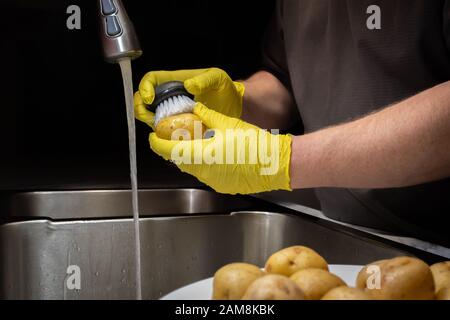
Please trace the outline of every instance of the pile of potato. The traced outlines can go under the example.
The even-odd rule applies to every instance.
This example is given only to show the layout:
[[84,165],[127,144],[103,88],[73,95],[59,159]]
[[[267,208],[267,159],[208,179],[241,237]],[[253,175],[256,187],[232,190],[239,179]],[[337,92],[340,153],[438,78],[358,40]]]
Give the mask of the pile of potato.
[[356,288],[349,287],[341,278],[329,272],[328,265],[324,258],[312,249],[302,246],[293,246],[279,251],[270,256],[265,265],[264,271],[255,265],[244,263],[231,263],[219,269],[214,275],[213,288],[213,300],[220,300],[384,300],[398,300],[402,299],[411,300],[450,300],[450,261],[435,264],[430,267],[423,261],[413,257],[399,257],[387,260],[376,261],[364,267],[358,274]]

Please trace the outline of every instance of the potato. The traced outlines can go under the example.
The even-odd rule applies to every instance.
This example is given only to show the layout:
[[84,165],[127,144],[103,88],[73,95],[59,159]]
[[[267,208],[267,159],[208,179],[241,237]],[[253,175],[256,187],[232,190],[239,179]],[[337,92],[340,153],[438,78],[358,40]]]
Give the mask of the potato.
[[342,279],[335,275],[325,270],[321,269],[303,269],[295,273],[290,277],[303,292],[307,300],[318,300],[322,298],[327,292],[336,287],[342,286],[346,285]]
[[[359,288],[364,288],[367,293],[374,299],[381,300],[430,300],[434,299],[434,283],[432,274],[428,265],[424,262],[418,259],[410,257],[399,257],[388,260],[379,261],[374,264],[379,266],[380,273],[371,275],[363,274],[367,268],[363,268],[358,277],[357,284]],[[372,282],[367,280],[370,276],[375,277],[379,276],[379,282],[376,281]],[[377,284],[381,285],[377,289]],[[370,285],[375,285],[375,287],[370,287]],[[365,283],[362,279],[366,279]]]
[[322,298],[322,300],[372,300],[370,296],[365,292],[362,290],[357,288],[353,288],[345,286],[341,286],[332,289],[325,294]]
[[446,262],[437,263],[431,266],[430,268],[433,275],[434,280],[435,284],[435,288],[436,292],[440,291],[442,289],[446,288],[450,288],[450,261],[446,261]]
[[279,251],[270,256],[266,263],[265,268],[266,272],[276,274],[284,275],[288,277],[301,269],[316,268],[328,270],[328,265],[324,258],[319,255],[318,253],[311,249],[303,246],[292,246]]
[[243,263],[231,263],[221,268],[215,273],[213,283],[213,300],[237,300],[241,299],[250,284],[260,277],[264,276],[264,272],[259,268],[251,264]]
[[356,287],[360,289],[365,289],[367,286],[367,281],[369,277],[373,276],[373,271],[369,269],[372,266],[376,266],[380,267],[381,264],[389,260],[387,259],[383,260],[381,260],[373,262],[367,265],[358,273],[356,281]]
[[[201,119],[197,115],[190,113],[183,113],[167,117],[159,121],[156,127],[155,131],[158,137],[162,139],[171,140],[174,138],[174,140],[181,140],[179,136],[183,137],[182,140],[192,140],[198,136],[198,138],[202,138],[205,131],[206,131],[206,127],[201,123]],[[176,137],[172,136],[175,132]]]
[[279,275],[266,275],[254,281],[248,288],[242,299],[243,300],[304,300],[304,294],[300,288],[291,280],[287,277]]
[[437,292],[436,297],[437,300],[450,300],[450,288],[442,288]]

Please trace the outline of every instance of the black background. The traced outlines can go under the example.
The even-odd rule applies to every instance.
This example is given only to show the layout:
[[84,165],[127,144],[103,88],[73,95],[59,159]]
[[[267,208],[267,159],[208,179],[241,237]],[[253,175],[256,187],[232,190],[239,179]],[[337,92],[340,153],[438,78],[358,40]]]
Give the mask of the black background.
[[[2,0],[0,5],[2,34],[0,54],[2,66],[0,121],[0,189],[7,190],[17,189],[40,190],[47,189],[114,188],[129,187],[128,143],[124,99],[119,67],[103,62],[98,32],[96,1],[90,0]],[[150,70],[215,67],[224,68],[234,79],[248,76],[259,68],[261,39],[266,25],[273,11],[274,1],[200,0],[187,1],[177,0],[123,0],[129,15],[133,21],[145,55],[133,62],[134,84],[136,89],[142,76]],[[191,186],[199,184],[196,180],[184,174],[152,153],[148,146],[149,129],[145,124],[137,123],[139,187],[178,186]],[[74,4],[81,8],[81,30],[67,30],[67,7]]]

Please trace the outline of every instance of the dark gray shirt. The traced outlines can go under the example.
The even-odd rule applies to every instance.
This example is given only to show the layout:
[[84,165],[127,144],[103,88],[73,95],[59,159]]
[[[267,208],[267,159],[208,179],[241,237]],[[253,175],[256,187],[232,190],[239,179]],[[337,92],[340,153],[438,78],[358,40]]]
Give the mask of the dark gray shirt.
[[[306,132],[314,131],[327,126],[348,121],[399,101],[440,83],[450,80],[450,0],[279,0],[273,20],[267,30],[263,46],[263,67],[279,78],[293,93]],[[436,242],[450,244],[450,178],[439,181],[406,188],[368,190],[364,189],[348,189],[324,188],[316,190],[323,211],[327,216],[343,221],[398,232]],[[373,29],[374,20],[367,21],[374,12],[366,13],[369,5],[377,5],[380,9],[380,29]]]

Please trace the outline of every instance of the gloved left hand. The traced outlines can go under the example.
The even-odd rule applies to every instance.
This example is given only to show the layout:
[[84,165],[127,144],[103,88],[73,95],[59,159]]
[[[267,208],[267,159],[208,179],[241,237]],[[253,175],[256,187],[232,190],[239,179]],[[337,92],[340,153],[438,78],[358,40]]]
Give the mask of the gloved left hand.
[[173,161],[181,170],[194,176],[220,193],[237,194],[248,194],[281,189],[291,190],[289,171],[292,138],[288,135],[272,134],[264,130],[238,119],[229,117],[209,109],[201,103],[197,103],[193,111],[207,127],[214,130],[213,138],[184,141],[159,139],[155,133],[150,134],[149,141],[152,150],[167,160]]

